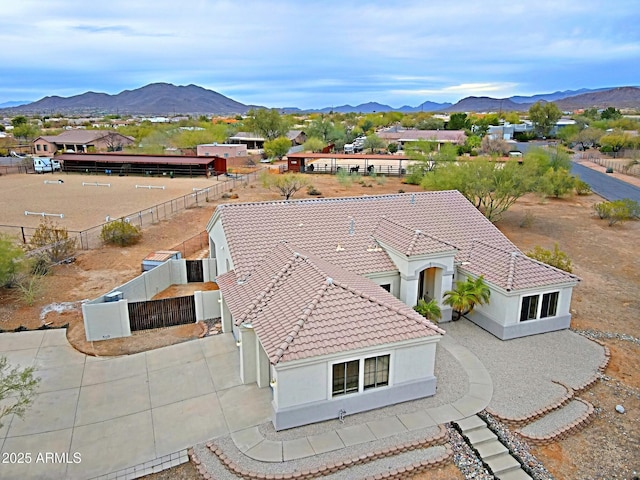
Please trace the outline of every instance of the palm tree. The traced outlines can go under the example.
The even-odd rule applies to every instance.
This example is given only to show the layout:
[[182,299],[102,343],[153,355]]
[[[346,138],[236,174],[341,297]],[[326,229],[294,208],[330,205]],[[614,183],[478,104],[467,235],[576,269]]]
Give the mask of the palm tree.
[[436,300],[431,300],[427,302],[423,299],[419,299],[417,305],[413,307],[415,311],[424,316],[426,319],[436,321],[441,318],[441,310]]
[[477,279],[468,278],[466,281],[458,283],[455,290],[445,291],[443,303],[452,307],[455,314],[454,321],[472,312],[476,305],[488,304],[490,299],[490,290],[484,280],[483,276],[479,276]]

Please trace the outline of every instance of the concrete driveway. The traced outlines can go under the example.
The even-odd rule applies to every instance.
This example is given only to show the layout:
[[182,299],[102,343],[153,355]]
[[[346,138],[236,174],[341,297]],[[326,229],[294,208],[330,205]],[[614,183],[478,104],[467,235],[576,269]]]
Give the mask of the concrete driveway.
[[[35,401],[23,419],[11,416],[2,419],[4,425],[0,430],[1,459],[7,458],[10,463],[0,463],[0,478],[72,478],[85,479],[105,475],[145,463],[150,473],[152,465],[178,463],[186,448],[203,441],[263,423],[270,418],[270,389],[259,389],[254,385],[241,385],[239,377],[239,361],[234,340],[230,334],[209,337],[139,354],[120,357],[98,358],[81,354],[69,346],[63,330],[0,334],[0,354],[7,357],[10,364],[36,367],[41,383]],[[27,452],[31,458],[26,464]],[[16,463],[22,457],[25,463]]]

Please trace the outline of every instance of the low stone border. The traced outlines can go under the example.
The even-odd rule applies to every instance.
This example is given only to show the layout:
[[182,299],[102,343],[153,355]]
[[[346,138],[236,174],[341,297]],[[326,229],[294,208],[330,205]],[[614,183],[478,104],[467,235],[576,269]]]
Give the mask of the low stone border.
[[485,410],[499,421],[513,428],[520,428],[540,418],[549,413],[566,405],[570,401],[574,399],[579,400],[576,396],[590,389],[593,385],[599,381],[609,364],[611,355],[610,350],[604,343],[596,339],[585,336],[585,337],[603,347],[605,358],[598,368],[598,372],[593,377],[583,384],[574,388],[567,385],[559,381],[552,381],[562,386],[567,390],[567,394],[559,400],[553,404],[536,411],[529,415],[515,418],[503,416],[495,412],[487,407]]
[[[313,469],[296,472],[277,474],[268,474],[250,471],[238,466],[228,457],[212,441],[206,444],[207,448],[214,454],[226,469],[238,477],[249,480],[309,480],[328,475],[347,468],[418,449],[423,449],[445,444],[448,440],[448,433],[444,426],[440,425],[438,434],[429,438],[410,442],[364,454],[354,458],[325,465]],[[444,465],[449,461],[453,454],[452,448],[447,444],[445,453],[439,457],[410,465],[370,477],[368,480],[387,479],[401,479]],[[203,479],[208,480],[212,478],[195,454],[191,448],[188,454]]]
[[556,402],[548,406],[538,410],[526,416],[513,418],[500,415],[488,408],[484,409],[488,413],[501,422],[512,428],[517,428],[522,427],[532,422],[541,418],[549,413],[566,405],[575,398],[575,391],[570,387],[560,382],[554,381],[556,383],[564,387],[568,392]]
[[539,436],[526,435],[522,431],[518,430],[513,432],[531,444],[539,446],[549,445],[550,444],[563,439],[582,430],[591,423],[594,417],[595,410],[592,404],[580,398],[575,398],[575,400],[587,405],[587,411],[577,419],[570,424],[560,428],[557,430],[547,435],[539,437]]

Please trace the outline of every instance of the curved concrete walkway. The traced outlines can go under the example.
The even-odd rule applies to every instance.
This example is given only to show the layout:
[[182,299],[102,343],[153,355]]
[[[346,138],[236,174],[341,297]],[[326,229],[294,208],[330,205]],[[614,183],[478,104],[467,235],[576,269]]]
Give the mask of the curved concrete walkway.
[[440,342],[440,346],[444,347],[460,364],[469,377],[469,387],[467,393],[455,402],[406,414],[391,415],[384,418],[334,430],[320,434],[304,436],[291,440],[279,441],[266,439],[257,426],[232,433],[231,436],[237,448],[245,455],[255,460],[265,462],[279,462],[299,459],[348,447],[407,432],[467,418],[484,409],[490,402],[493,392],[493,383],[488,371],[474,354],[451,337],[445,335]]
[[[69,347],[64,330],[0,333],[0,355],[6,356],[12,365],[34,366],[41,381],[38,394],[24,419],[8,416],[2,419],[4,425],[0,430],[1,453],[28,453],[31,457],[31,463],[0,464],[0,478],[85,479],[121,472],[121,478],[131,478],[172,466],[186,458],[185,449],[201,442],[268,421],[271,414],[269,389],[259,389],[254,385],[240,385],[239,362],[235,342],[230,334],[209,337],[130,356],[102,358],[86,356]],[[58,453],[58,458],[45,463],[45,453]],[[80,463],[72,463],[77,452]]]

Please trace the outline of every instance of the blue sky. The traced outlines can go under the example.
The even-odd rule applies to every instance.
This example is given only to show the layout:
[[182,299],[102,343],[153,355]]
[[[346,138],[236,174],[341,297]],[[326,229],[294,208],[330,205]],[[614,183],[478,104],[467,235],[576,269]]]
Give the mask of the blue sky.
[[244,103],[278,107],[316,108],[374,101],[394,106],[417,105],[425,101],[454,102],[469,95],[503,97],[588,88],[640,85],[640,0],[469,1],[465,0],[378,1],[322,0],[219,1],[215,0],[4,0],[0,17],[0,101],[36,100],[48,95],[70,96],[90,91],[114,94],[158,81],[180,85],[197,84]]

